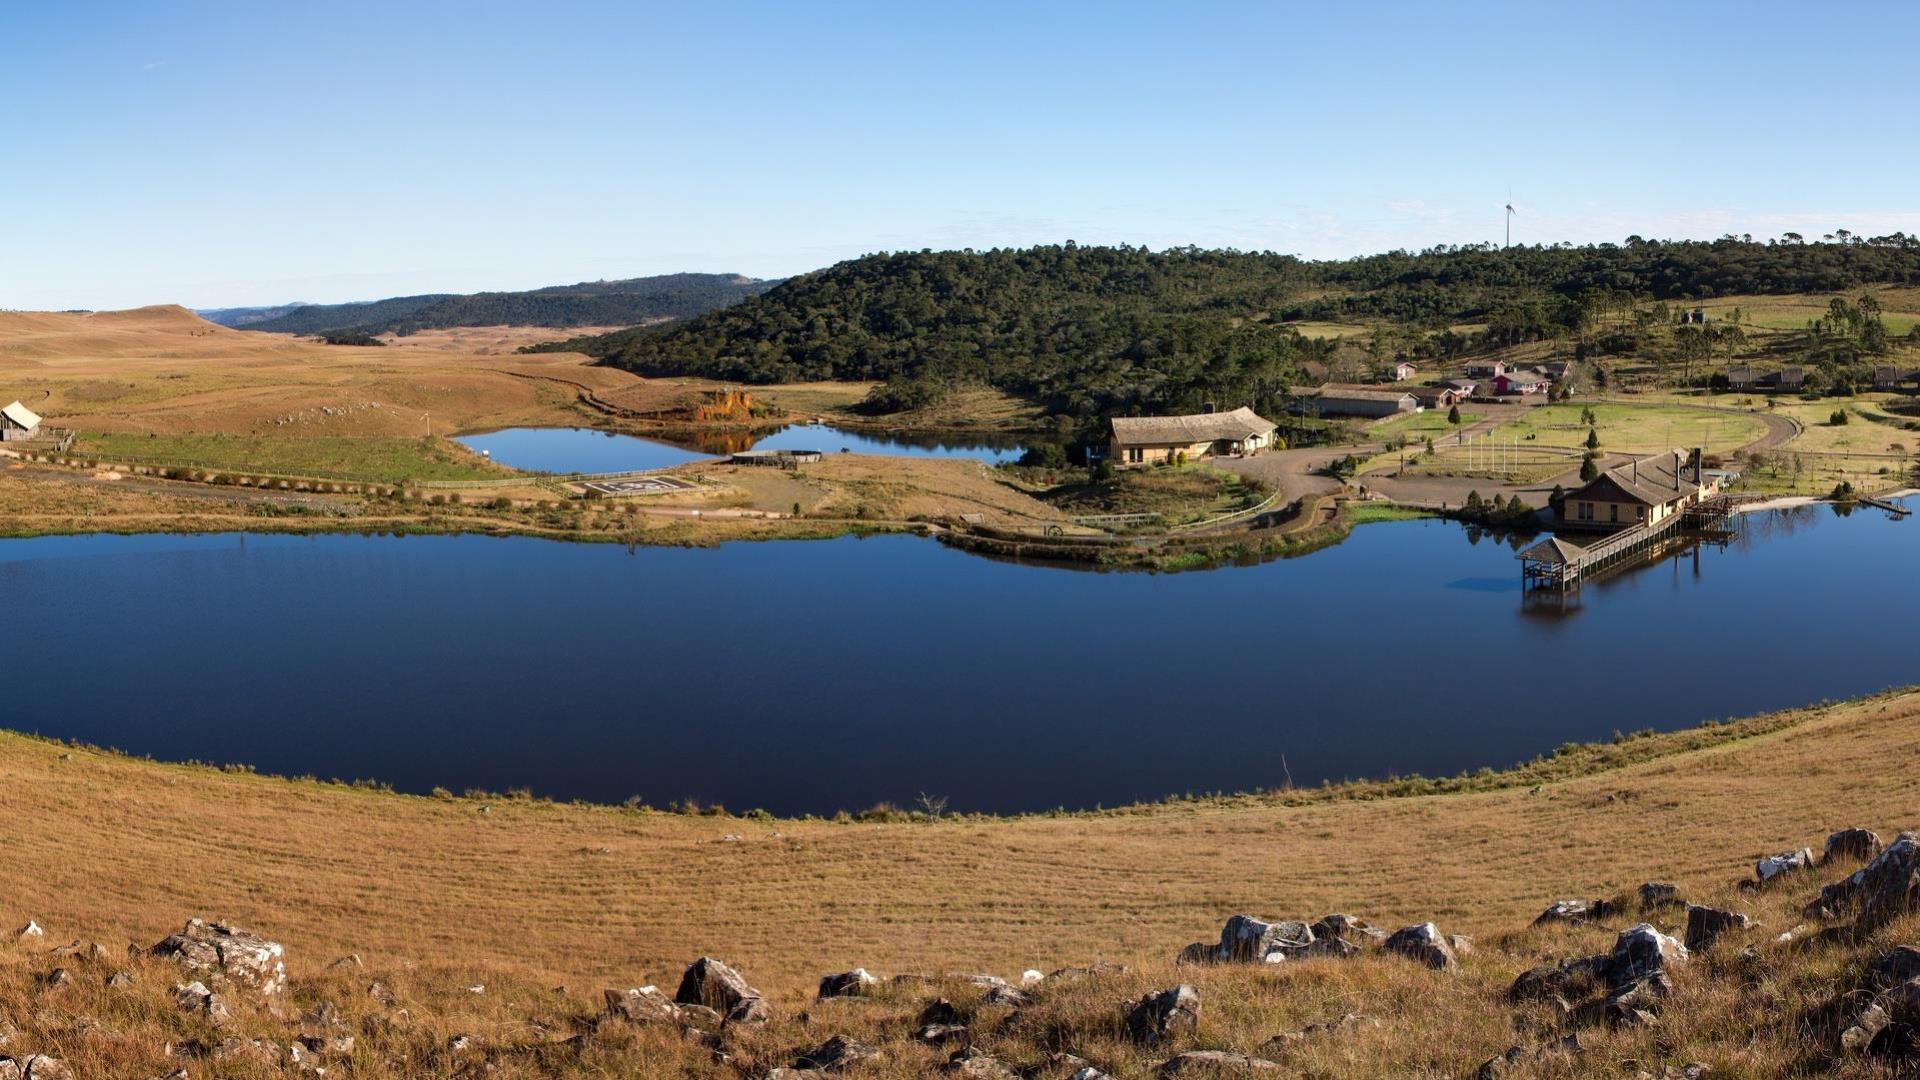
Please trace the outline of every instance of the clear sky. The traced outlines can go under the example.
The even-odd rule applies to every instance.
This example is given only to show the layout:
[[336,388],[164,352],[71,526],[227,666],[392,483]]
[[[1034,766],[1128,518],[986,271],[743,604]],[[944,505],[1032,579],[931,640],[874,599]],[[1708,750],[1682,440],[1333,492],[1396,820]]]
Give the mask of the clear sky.
[[1919,93],[1904,60],[1920,28],[1920,5],[1808,9],[1796,4],[854,3],[815,2],[103,3],[0,0],[0,307],[216,306],[510,288],[690,269],[781,276],[874,250],[1064,242],[1226,246],[1328,257],[1500,239],[1509,185],[1517,242],[1798,232],[1920,232],[1920,144],[1905,127]]

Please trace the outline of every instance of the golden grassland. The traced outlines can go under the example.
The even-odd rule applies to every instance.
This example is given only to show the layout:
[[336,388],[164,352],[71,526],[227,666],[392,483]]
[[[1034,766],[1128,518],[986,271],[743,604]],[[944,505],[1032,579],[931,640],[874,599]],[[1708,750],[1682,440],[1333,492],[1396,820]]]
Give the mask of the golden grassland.
[[[286,942],[296,1010],[333,1000],[361,1038],[354,1074],[397,1077],[454,1071],[447,1039],[462,1032],[482,1042],[508,1075],[758,1075],[836,1032],[886,1044],[889,1059],[856,1075],[921,1076],[941,1058],[902,1039],[924,998],[940,991],[974,1013],[980,991],[960,983],[893,988],[862,1001],[809,1003],[818,976],[859,965],[879,973],[1049,970],[1104,961],[1132,971],[1050,984],[1014,1020],[1004,1007],[978,1006],[981,1047],[1049,1077],[1046,1054],[1069,1049],[1125,1077],[1162,1058],[1121,1038],[1119,1004],[1129,995],[1182,980],[1198,987],[1206,1005],[1196,1045],[1258,1053],[1270,1035],[1355,1012],[1385,1021],[1286,1048],[1287,1065],[1308,1076],[1460,1076],[1509,1045],[1553,1038],[1547,1015],[1504,1003],[1513,975],[1543,958],[1604,951],[1613,934],[1595,927],[1525,930],[1533,915],[1560,896],[1618,896],[1645,880],[1674,880],[1687,897],[1747,910],[1766,925],[1753,958],[1727,948],[1681,968],[1656,1030],[1586,1031],[1587,1055],[1536,1075],[1635,1075],[1619,1062],[1708,1061],[1718,1076],[1891,1075],[1863,1061],[1833,1063],[1801,1013],[1844,989],[1871,948],[1912,937],[1911,919],[1851,948],[1772,944],[1816,887],[1810,875],[1766,893],[1736,891],[1757,855],[1814,844],[1835,827],[1864,824],[1886,833],[1914,824],[1920,693],[1910,692],[1566,752],[1511,773],[1462,778],[1452,794],[1400,795],[1421,781],[1180,803],[1101,813],[874,824],[681,815],[502,798],[428,798],[141,761],[16,735],[0,735],[0,813],[10,826],[0,918],[46,926],[49,939],[151,944],[192,914],[230,919]],[[163,997],[173,978],[147,961],[136,963],[136,990],[115,998],[99,982],[120,960],[65,962],[82,977],[53,992],[26,984],[62,961],[37,948],[0,945],[0,1011],[22,1025],[25,1042],[78,1059],[161,1073],[163,1041],[287,1030],[285,1021],[245,1008],[229,1031],[197,1028]],[[1426,919],[1478,941],[1457,974],[1434,973],[1392,957],[1290,964],[1274,969],[1173,968],[1170,957],[1186,942],[1214,937],[1228,914],[1309,918],[1347,910],[1389,928]],[[675,985],[681,966],[702,953],[725,957],[770,996],[776,1023],[727,1035],[733,1063],[722,1070],[699,1048],[657,1031],[594,1028],[599,986]],[[409,1007],[405,1023],[378,1021],[364,986],[377,976]],[[135,1034],[98,1040],[59,1019],[77,1013]],[[350,951],[368,959],[367,971],[325,966]],[[242,1061],[217,1076],[280,1075]]]

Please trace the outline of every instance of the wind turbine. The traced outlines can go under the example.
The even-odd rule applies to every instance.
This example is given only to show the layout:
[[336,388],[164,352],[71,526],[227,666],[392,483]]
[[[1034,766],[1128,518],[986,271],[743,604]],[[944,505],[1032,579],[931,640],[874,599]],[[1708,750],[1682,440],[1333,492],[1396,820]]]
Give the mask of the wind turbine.
[[1511,241],[1511,226],[1512,220],[1516,212],[1511,200],[1511,189],[1509,189],[1509,198],[1505,205],[1506,235],[1506,241],[1503,246],[1510,247]]

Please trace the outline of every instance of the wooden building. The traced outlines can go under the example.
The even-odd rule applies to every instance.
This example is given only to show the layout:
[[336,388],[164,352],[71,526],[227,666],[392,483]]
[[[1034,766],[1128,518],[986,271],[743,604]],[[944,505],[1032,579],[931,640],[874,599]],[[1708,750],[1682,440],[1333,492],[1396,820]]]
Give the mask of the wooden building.
[[1888,365],[1882,365],[1875,368],[1875,389],[1882,391],[1909,391],[1920,388],[1920,369],[1908,369],[1903,367]]
[[1418,407],[1429,410],[1451,409],[1467,396],[1450,387],[1440,387],[1416,387],[1407,389],[1407,393],[1413,397]]
[[17,400],[0,410],[0,441],[19,441],[29,439],[35,435],[42,419]]
[[1563,525],[1576,529],[1617,530],[1643,524],[1654,525],[1715,493],[1716,484],[1702,469],[1702,452],[1697,449],[1653,455],[1610,469],[1565,497],[1562,507]]
[[1418,366],[1412,362],[1400,361],[1384,366],[1381,370],[1382,377],[1385,381],[1392,382],[1406,381],[1415,377],[1418,373]]
[[1369,388],[1329,384],[1318,389],[1317,398],[1321,415],[1378,418],[1416,411],[1418,404],[1411,393],[1396,389]]
[[1788,367],[1769,371],[1743,366],[1730,369],[1728,376],[1730,387],[1735,390],[1746,391],[1766,391],[1799,392],[1805,388],[1806,373],[1803,367]]
[[1245,456],[1271,449],[1276,425],[1244,406],[1229,412],[1166,417],[1116,417],[1111,420],[1110,455],[1113,462],[1120,465],[1137,465],[1168,462],[1183,453],[1189,460],[1212,456]]
[[1514,369],[1495,376],[1492,380],[1492,393],[1496,396],[1524,396],[1544,392],[1551,384],[1551,380],[1540,372],[1528,369]]
[[1478,380],[1490,380],[1506,373],[1509,369],[1505,362],[1496,360],[1470,361],[1466,367],[1466,374],[1471,378]]

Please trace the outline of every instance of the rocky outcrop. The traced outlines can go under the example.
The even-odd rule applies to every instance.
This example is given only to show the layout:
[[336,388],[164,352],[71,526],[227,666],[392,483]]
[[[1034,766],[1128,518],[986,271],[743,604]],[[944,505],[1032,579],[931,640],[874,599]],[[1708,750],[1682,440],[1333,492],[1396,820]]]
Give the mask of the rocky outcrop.
[[1437,970],[1452,970],[1458,966],[1455,951],[1433,922],[1429,922],[1403,928],[1389,936],[1383,946],[1386,950],[1406,956]]
[[1019,1080],[1019,1075],[1005,1064],[986,1052],[969,1047],[956,1052],[949,1060],[944,1070],[947,1074],[977,1080]]
[[715,1010],[730,1024],[759,1024],[771,1019],[771,1013],[761,993],[746,982],[740,974],[725,963],[710,957],[702,957],[687,968],[674,998],[674,1003],[685,1006],[701,1006]]
[[1196,1032],[1202,1004],[1197,992],[1191,985],[1180,985],[1146,994],[1128,1008],[1125,1018],[1126,1031],[1133,1040],[1147,1046],[1159,1046],[1182,1037],[1192,1037]]
[[1920,836],[1903,832],[1854,874],[1824,887],[1807,909],[1809,916],[1832,919],[1857,911],[1855,925],[1858,930],[1871,931],[1914,908],[1920,901]]
[[1585,1051],[1577,1035],[1569,1035],[1559,1041],[1536,1047],[1516,1045],[1482,1063],[1475,1074],[1476,1080],[1496,1080],[1530,1073],[1533,1068],[1545,1064],[1554,1057],[1576,1057]]
[[838,997],[861,996],[879,984],[879,980],[862,968],[857,968],[850,971],[824,976],[819,983],[817,997],[824,999]]
[[1748,929],[1753,924],[1746,914],[1698,905],[1689,905],[1684,942],[1685,948],[1690,951],[1710,948],[1717,939],[1729,931]]
[[284,950],[281,945],[249,931],[228,925],[192,919],[178,932],[157,943],[150,951],[155,956],[171,959],[190,972],[222,976],[238,984],[266,994],[276,994],[285,986]]
[[0,1080],[73,1080],[73,1072],[59,1059],[44,1055],[34,1055],[20,1059],[0,1056]]

